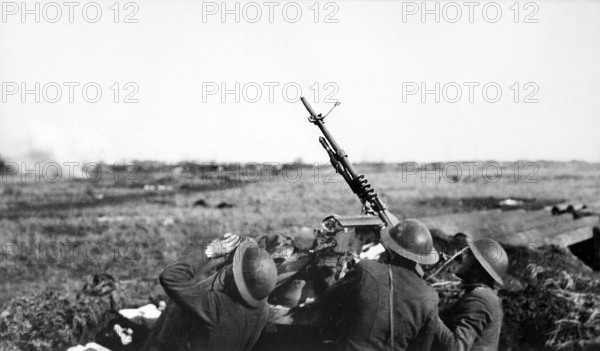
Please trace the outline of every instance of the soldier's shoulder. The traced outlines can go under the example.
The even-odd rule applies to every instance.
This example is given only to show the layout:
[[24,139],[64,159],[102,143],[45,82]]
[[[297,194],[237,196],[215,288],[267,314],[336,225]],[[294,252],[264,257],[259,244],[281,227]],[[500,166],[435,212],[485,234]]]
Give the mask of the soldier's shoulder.
[[481,299],[493,301],[497,301],[499,298],[497,292],[493,289],[489,287],[485,286],[477,286],[470,291],[469,295],[480,298]]
[[364,269],[381,269],[386,267],[386,265],[385,264],[375,260],[367,259],[363,259],[358,262],[356,266],[359,268]]
[[382,262],[376,260],[364,259],[359,262],[356,266],[360,271],[367,272],[375,276],[379,276],[383,274],[387,276],[388,272],[388,265]]
[[423,280],[422,281],[425,287],[423,290],[424,296],[427,300],[432,301],[437,307],[438,301],[439,303],[439,298],[438,294],[435,289],[434,289],[428,284]]
[[375,260],[363,259],[357,263],[354,269],[355,272],[362,277],[366,276],[370,276],[376,280],[381,279],[388,274],[387,271],[388,270],[387,265],[381,262]]
[[439,299],[438,294],[435,289],[428,284],[424,279],[414,272],[410,272],[411,281],[414,287],[419,290],[419,294],[420,294],[423,300],[430,301],[432,305],[438,306]]
[[438,304],[439,300],[437,292],[414,270],[409,269],[402,267],[397,268],[397,272],[400,276],[403,285],[405,285],[405,289],[409,290],[413,294],[418,297],[419,300],[424,301],[428,301],[432,308]]
[[412,285],[412,287],[409,291],[408,296],[412,296],[414,299],[414,303],[418,304],[423,306],[424,310],[430,313],[434,313],[437,311],[439,303],[439,298],[437,292],[429,285],[423,280],[419,278],[419,280],[416,280]]
[[502,301],[495,290],[489,287],[480,286],[473,289],[463,297],[463,298],[472,303],[478,304],[483,306],[487,309],[493,311],[501,309],[502,305]]

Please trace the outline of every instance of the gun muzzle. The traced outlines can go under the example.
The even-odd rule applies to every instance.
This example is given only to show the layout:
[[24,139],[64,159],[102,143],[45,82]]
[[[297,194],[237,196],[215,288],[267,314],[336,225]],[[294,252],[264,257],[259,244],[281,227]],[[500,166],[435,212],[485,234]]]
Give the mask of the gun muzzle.
[[312,117],[317,117],[317,115],[309,103],[306,99],[305,97],[300,97],[300,99],[303,104]]

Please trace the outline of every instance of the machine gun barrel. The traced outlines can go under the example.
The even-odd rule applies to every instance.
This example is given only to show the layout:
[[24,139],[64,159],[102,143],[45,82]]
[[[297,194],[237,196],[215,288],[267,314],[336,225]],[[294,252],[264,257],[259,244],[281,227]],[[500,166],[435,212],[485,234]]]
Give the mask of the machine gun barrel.
[[317,114],[305,98],[301,97],[300,99],[310,115],[309,121],[319,127],[324,137],[319,138],[320,143],[325,149],[330,157],[330,161],[338,173],[341,174],[352,190],[359,198],[367,210],[376,212],[381,219],[387,226],[391,226],[397,223],[398,219],[386,209],[385,205],[371,187],[364,175],[358,174],[348,159],[347,153],[340,147],[324,124],[324,118],[328,115],[322,116],[321,114]]
[[333,166],[337,173],[339,173],[344,178],[346,182],[350,185],[352,181],[351,177],[343,166],[338,160],[336,154],[331,147],[325,138],[321,136],[319,137],[319,141],[328,154],[330,158],[330,162]]

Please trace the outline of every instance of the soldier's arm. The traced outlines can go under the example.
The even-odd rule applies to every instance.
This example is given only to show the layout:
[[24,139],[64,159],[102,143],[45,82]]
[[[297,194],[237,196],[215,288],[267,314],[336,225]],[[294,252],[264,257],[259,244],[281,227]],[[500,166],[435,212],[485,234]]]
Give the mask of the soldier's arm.
[[198,242],[194,242],[187,246],[174,262],[169,265],[162,273],[159,278],[165,290],[181,290],[193,285],[199,281],[204,279],[216,272],[226,261],[229,254],[237,248],[241,239],[238,235],[227,233],[223,237],[215,239],[205,247]]
[[341,317],[345,312],[348,313],[348,308],[351,304],[350,302],[359,292],[363,268],[360,262],[343,277],[326,289],[319,298],[318,303],[329,316]]
[[218,260],[207,265],[209,261],[205,254],[203,246],[198,243],[193,243],[188,246],[176,260],[167,266],[159,276],[159,280],[163,288],[169,297],[181,307],[193,311],[199,317],[204,320],[211,320],[210,316],[206,316],[206,303],[210,304],[210,286],[212,281],[211,277],[207,277],[209,268],[213,265],[218,264]]
[[458,302],[454,316],[454,329],[448,328],[438,316],[435,335],[434,345],[433,350],[454,350],[465,351],[470,349],[478,338],[485,337],[483,334],[484,329],[491,323],[493,313],[489,301],[478,294],[467,294]]
[[468,346],[467,343],[459,344],[453,331],[447,327],[443,321],[438,317],[435,323],[434,338],[431,350],[435,351],[450,350],[468,350]]
[[429,311],[430,311],[426,320],[416,339],[410,342],[411,349],[422,350],[427,351],[440,349],[439,347],[435,349],[435,343],[438,331],[438,322],[439,316],[438,308],[439,300],[437,295],[433,292],[432,292],[430,297],[425,299],[424,303],[429,306]]
[[186,247],[182,253],[171,263],[167,266],[159,276],[161,284],[168,294],[173,291],[184,289],[194,284],[199,280],[205,278],[213,273],[212,270],[215,266],[223,262],[217,260],[210,262],[207,256],[203,247],[200,243],[194,242]]
[[267,320],[268,320],[269,308],[268,304],[266,304],[260,308],[263,308],[264,312],[260,317],[259,321],[256,325],[255,329],[251,334],[249,339],[244,348],[244,350],[252,350],[252,349],[257,342],[260,337],[265,324],[266,324]]
[[325,290],[319,300],[325,303],[331,303],[340,304],[339,299],[347,296],[351,296],[355,294],[359,288],[362,275],[362,265],[360,262],[354,266],[344,277],[340,279]]

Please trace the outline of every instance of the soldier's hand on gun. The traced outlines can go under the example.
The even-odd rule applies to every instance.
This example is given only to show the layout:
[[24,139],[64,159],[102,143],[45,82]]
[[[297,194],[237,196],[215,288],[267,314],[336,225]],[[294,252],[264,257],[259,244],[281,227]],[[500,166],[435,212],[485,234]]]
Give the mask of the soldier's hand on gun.
[[228,254],[235,250],[241,242],[240,236],[232,233],[226,233],[221,237],[214,240],[209,244],[205,250],[206,256],[210,259],[218,258]]

